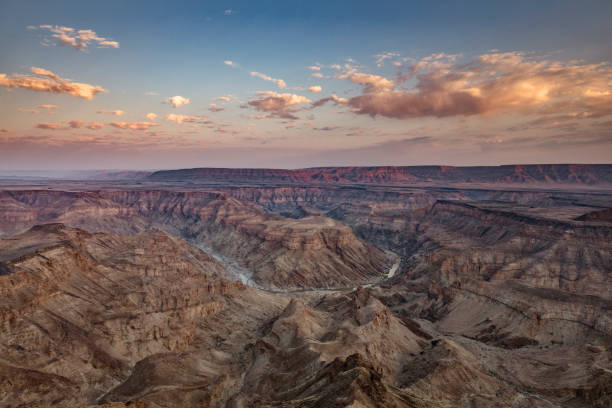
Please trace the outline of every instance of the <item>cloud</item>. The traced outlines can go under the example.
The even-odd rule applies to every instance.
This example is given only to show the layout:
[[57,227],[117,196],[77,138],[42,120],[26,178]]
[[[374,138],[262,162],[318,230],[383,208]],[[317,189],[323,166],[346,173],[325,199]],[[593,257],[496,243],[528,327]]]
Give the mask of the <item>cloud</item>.
[[156,119],[158,115],[154,113],[147,113],[146,116],[146,118],[150,120],[154,120]]
[[225,59],[224,64],[234,68],[238,67],[238,64],[230,60],[226,60]]
[[257,72],[250,72],[250,76],[255,76],[265,80],[268,81],[275,83],[280,89],[282,89],[286,88],[286,84],[284,80],[280,79],[276,79],[261,73]]
[[312,71],[320,71],[321,69],[321,67],[319,66],[309,66],[308,69]]
[[152,127],[153,127],[161,125],[159,123],[145,122],[111,122],[110,125],[111,126],[122,129],[139,130],[146,130]]
[[125,112],[121,110],[114,110],[110,111],[106,110],[98,110],[97,113],[100,114],[109,114],[117,116],[122,116]]
[[49,104],[45,104],[43,105],[38,105],[37,108],[48,110],[52,110],[58,108],[56,107],[58,106]]
[[232,99],[228,96],[220,96],[222,97],[217,97],[216,100],[226,102],[230,101]]
[[40,123],[35,126],[40,129],[53,130],[59,130],[76,129],[84,127],[93,130],[101,129],[104,125],[100,123],[94,122],[86,122],[79,120],[72,120],[64,123],[68,124],[54,123]]
[[23,113],[27,113],[38,114],[41,112],[35,109],[29,109],[17,108],[17,111]]
[[322,91],[322,87],[317,85],[318,86],[312,86],[308,88],[308,90],[314,93],[320,93]]
[[60,94],[69,94],[76,97],[91,100],[96,94],[107,92],[103,87],[83,83],[71,82],[71,79],[62,78],[50,71],[42,68],[35,67],[31,67],[31,72],[35,75],[25,74],[15,74],[8,76],[0,72],[0,85],[12,88],[22,88],[34,91],[55,93]]
[[59,124],[60,123],[50,123],[46,122],[44,123],[40,123],[36,125],[36,128],[48,130],[66,130],[71,128],[71,126]]
[[[78,50],[83,50],[88,47],[91,42],[97,44],[98,48],[119,48],[119,43],[97,35],[95,31],[88,29],[76,30],[73,28],[61,26],[41,25],[39,29],[47,30],[51,33],[51,37],[56,39],[55,45],[70,46]],[[49,39],[45,39],[45,43],[49,43]]]
[[248,104],[256,109],[255,110],[268,112],[272,116],[289,119],[298,119],[293,114],[297,110],[289,108],[305,103],[310,103],[311,101],[306,97],[299,95],[287,93],[278,93],[271,91],[266,92],[258,92],[259,97],[257,99],[249,101]]
[[347,79],[352,82],[361,85],[365,85],[365,92],[383,91],[387,91],[391,90],[395,86],[394,82],[389,80],[382,76],[363,73],[354,72],[353,70],[349,70],[346,74],[337,75],[339,79]]
[[312,77],[319,78],[323,78],[323,74],[318,72],[311,74]]
[[231,9],[228,9],[224,10],[224,15],[228,16],[234,14],[235,12],[235,11]]
[[[400,119],[422,117],[440,117],[463,116],[514,112],[524,114],[556,114],[576,112],[589,112],[594,118],[612,114],[612,92],[609,85],[612,69],[606,64],[582,64],[576,61],[562,62],[531,58],[520,52],[484,54],[470,61],[458,63],[455,55],[437,54],[424,58],[411,66],[409,73],[399,78],[397,84],[381,76],[360,73],[348,70],[337,77],[363,86],[363,94],[349,99],[347,105],[356,113]],[[415,82],[411,88],[398,89],[399,84],[414,76]]]
[[150,96],[158,96],[159,94],[159,93],[152,91],[148,91],[144,93],[145,95]]
[[385,52],[375,56],[376,58],[376,63],[378,67],[382,67],[384,65],[384,61],[388,59],[392,59],[400,56],[400,54],[399,53],[391,52]]
[[185,98],[179,95],[168,98],[168,99],[174,108],[177,108],[183,105],[189,104],[190,103],[190,99],[189,98]]
[[85,127],[92,130],[96,130],[101,128],[104,127],[104,124],[96,122],[87,122],[89,123],[85,124]]
[[330,126],[326,126],[319,128],[313,128],[313,130],[322,131],[330,131],[338,129],[342,128],[340,127],[342,126],[331,125]]
[[330,101],[335,103],[336,104],[344,104],[344,105],[349,103],[349,100],[346,98],[339,97],[335,94],[332,94],[330,97],[324,98],[317,101],[312,104],[312,107],[317,107],[321,106]]
[[226,109],[222,107],[218,107],[215,103],[211,103],[208,109],[209,111],[213,112],[217,112],[225,110]]
[[192,116],[176,114],[170,114],[166,115],[166,120],[176,122],[181,125],[183,122],[188,123],[211,124],[212,122],[207,118],[203,116]]

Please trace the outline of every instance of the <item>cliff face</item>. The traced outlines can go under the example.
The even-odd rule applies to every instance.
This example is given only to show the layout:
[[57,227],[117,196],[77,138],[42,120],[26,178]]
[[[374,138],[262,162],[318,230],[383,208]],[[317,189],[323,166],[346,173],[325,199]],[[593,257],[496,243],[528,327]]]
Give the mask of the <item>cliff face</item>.
[[152,181],[194,181],[218,183],[229,182],[306,183],[404,183],[408,184],[420,182],[479,183],[542,184],[580,184],[591,185],[612,183],[612,165],[562,164],[552,164],[550,165],[516,165],[465,167],[441,166],[394,166],[372,167],[335,167],[311,168],[295,170],[275,169],[239,169],[203,168],[157,171],[146,178]]
[[39,198],[36,192],[0,192],[0,208],[6,208],[0,229],[5,234],[16,232],[39,222],[59,222],[93,231],[132,233],[158,228],[182,237],[197,245],[209,248],[253,272],[247,277],[262,286],[282,288],[315,287],[350,287],[379,278],[392,266],[394,257],[357,238],[350,228],[338,221],[319,216],[296,220],[267,213],[255,205],[239,201],[223,193],[207,192],[133,191],[101,191],[78,194],[59,192],[43,192]]
[[[217,314],[224,306],[219,296],[241,290],[242,286],[221,279],[226,275],[224,269],[206,254],[180,240],[159,232],[125,236],[110,234],[95,234],[57,224],[46,224],[0,242],[3,263],[8,266],[10,273],[0,277],[0,311],[2,366],[2,405],[11,406],[29,399],[51,401],[55,399],[75,403],[89,400],[101,388],[112,387],[129,372],[131,366],[144,357],[154,353],[184,350],[195,341],[197,320]],[[15,381],[31,394],[15,395],[10,381]],[[37,384],[41,392],[37,394],[27,384]]]

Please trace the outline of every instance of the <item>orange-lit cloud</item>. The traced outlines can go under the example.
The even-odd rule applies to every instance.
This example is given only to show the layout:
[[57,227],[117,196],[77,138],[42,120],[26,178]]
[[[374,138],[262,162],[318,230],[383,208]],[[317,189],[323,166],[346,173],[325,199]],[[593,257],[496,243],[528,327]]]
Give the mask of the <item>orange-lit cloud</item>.
[[55,93],[60,94],[68,94],[77,97],[90,100],[97,94],[107,92],[103,87],[83,83],[71,82],[71,79],[62,78],[50,71],[42,68],[32,67],[31,72],[35,75],[25,74],[14,74],[8,77],[5,73],[0,73],[0,85],[12,88],[22,88],[34,91]]
[[309,99],[303,96],[289,93],[278,93],[270,91],[266,92],[258,92],[259,97],[257,99],[249,101],[248,104],[256,109],[256,110],[268,112],[273,116],[290,119],[297,119],[293,114],[296,110],[290,108],[298,105],[311,102]]
[[[97,35],[96,32],[90,29],[76,30],[73,28],[61,26],[41,25],[39,29],[47,30],[51,33],[51,37],[56,40],[56,45],[70,46],[78,50],[84,50],[91,43],[97,44],[98,48],[119,48],[119,43]],[[46,38],[43,43],[45,45],[49,45],[52,43]]]
[[155,120],[158,116],[157,114],[153,113],[147,113],[146,118],[150,120]]
[[[381,76],[360,73],[350,70],[337,76],[363,86],[363,94],[349,99],[347,103],[355,113],[396,118],[465,116],[483,114],[514,112],[529,114],[537,113],[542,114],[580,112],[588,112],[594,116],[612,115],[612,94],[610,80],[612,69],[606,64],[582,64],[575,62],[559,62],[530,58],[523,53],[514,52],[510,53],[493,53],[482,55],[470,62],[455,63],[457,57],[440,54],[418,61],[397,83]],[[416,78],[414,89],[405,90],[400,88],[399,84],[411,78]]]
[[117,116],[122,116],[125,112],[122,110],[111,110],[113,111],[105,110],[98,110],[97,113],[100,114],[109,114]]
[[236,68],[238,65],[234,62],[230,60],[226,60],[225,59],[224,64],[234,68]]
[[174,108],[177,108],[183,105],[189,104],[191,99],[180,96],[177,96],[179,95],[168,98],[168,99]]
[[48,110],[52,110],[58,108],[56,107],[58,106],[49,104],[45,104],[43,105],[38,105],[37,108]]
[[261,78],[261,79],[275,83],[278,87],[278,88],[282,89],[286,88],[286,84],[284,80],[280,79],[273,78],[267,75],[257,72],[250,72],[250,75],[253,76]]
[[308,88],[308,90],[314,93],[320,93],[322,91],[322,87],[317,85],[318,86],[312,86]]

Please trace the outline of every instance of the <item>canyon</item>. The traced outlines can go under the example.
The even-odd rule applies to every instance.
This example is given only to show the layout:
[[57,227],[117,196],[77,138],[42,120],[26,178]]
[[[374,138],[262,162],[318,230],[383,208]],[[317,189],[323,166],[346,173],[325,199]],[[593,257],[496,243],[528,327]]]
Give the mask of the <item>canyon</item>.
[[612,397],[612,165],[527,165],[459,168],[450,166],[283,169],[192,169],[151,172],[126,172],[76,180],[0,180],[0,405],[10,407],[423,407],[609,407]]

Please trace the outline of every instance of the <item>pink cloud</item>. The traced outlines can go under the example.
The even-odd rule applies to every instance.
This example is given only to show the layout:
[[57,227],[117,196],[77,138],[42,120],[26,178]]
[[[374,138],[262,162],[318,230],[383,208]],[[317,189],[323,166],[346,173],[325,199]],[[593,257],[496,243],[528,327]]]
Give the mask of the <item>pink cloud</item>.
[[278,93],[270,91],[266,92],[258,92],[259,97],[257,99],[249,101],[248,104],[258,110],[267,112],[273,116],[290,119],[297,119],[293,114],[297,110],[290,108],[298,105],[311,102],[309,99],[303,96],[289,93]]

